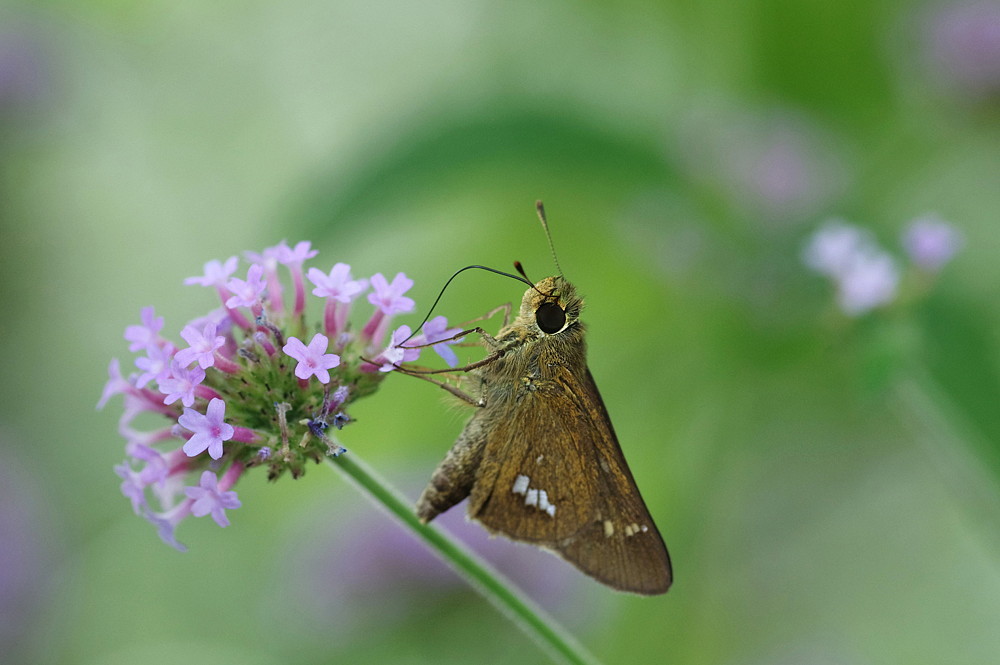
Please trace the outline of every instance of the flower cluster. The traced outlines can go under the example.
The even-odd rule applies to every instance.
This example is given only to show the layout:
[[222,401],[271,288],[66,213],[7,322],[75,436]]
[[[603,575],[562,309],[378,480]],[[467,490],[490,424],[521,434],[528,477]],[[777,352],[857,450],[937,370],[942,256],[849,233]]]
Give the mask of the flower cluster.
[[[226,512],[241,505],[232,487],[249,467],[265,467],[272,481],[287,472],[296,477],[303,475],[306,463],[345,452],[326,432],[330,424],[339,429],[349,422],[348,404],[375,391],[383,378],[401,363],[416,360],[422,347],[432,347],[453,367],[457,361],[451,345],[459,329],[449,328],[444,316],[429,320],[417,337],[405,325],[388,334],[393,316],[414,311],[415,302],[405,295],[414,283],[400,272],[390,281],[380,273],[368,279],[353,279],[349,265],[337,263],[328,273],[303,265],[317,254],[306,241],[291,247],[283,242],[260,253],[245,254],[250,263],[244,277],[236,277],[238,258],[206,263],[203,275],[184,280],[186,284],[214,288],[223,307],[185,325],[178,334],[188,346],[179,346],[161,334],[165,322],[151,306],[141,309],[141,324],[126,327],[125,334],[137,371],[125,377],[116,358],[109,365],[109,378],[97,407],[101,409],[114,394],[124,395],[124,410],[118,429],[126,441],[126,460],[114,469],[122,479],[121,489],[135,512],[156,525],[163,541],[184,551],[175,536],[176,527],[185,517],[210,515],[221,527],[229,524]],[[370,288],[367,300],[376,309],[359,332],[347,322],[352,303]],[[312,293],[326,303],[322,322],[311,326],[306,319],[306,279],[313,285]],[[290,298],[278,273],[288,272],[292,285]],[[136,422],[151,420],[159,426],[140,430]]]
[[[901,278],[901,271],[895,258],[880,247],[869,231],[841,220],[831,220],[814,233],[805,247],[803,259],[807,266],[831,279],[837,288],[837,302],[843,312],[851,316],[856,316],[892,302],[896,297]],[[962,246],[962,236],[955,228],[935,215],[926,215],[911,222],[902,235],[902,246],[918,271],[930,273],[940,270]]]

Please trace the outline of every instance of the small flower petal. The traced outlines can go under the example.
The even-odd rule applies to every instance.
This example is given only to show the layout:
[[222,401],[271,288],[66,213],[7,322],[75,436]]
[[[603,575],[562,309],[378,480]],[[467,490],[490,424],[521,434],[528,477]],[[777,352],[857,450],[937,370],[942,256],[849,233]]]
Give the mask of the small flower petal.
[[317,333],[312,339],[308,347],[295,337],[290,337],[282,350],[287,355],[298,361],[295,371],[295,376],[302,380],[306,380],[315,375],[321,383],[326,384],[330,382],[330,375],[328,370],[339,366],[340,360],[339,355],[326,353],[329,342],[327,336]]
[[238,257],[232,256],[223,264],[216,260],[211,260],[204,265],[204,275],[189,277],[184,280],[184,285],[199,285],[209,287],[224,288],[229,278],[236,270],[238,263]]
[[226,337],[217,334],[217,324],[209,322],[200,330],[188,324],[179,334],[190,344],[190,347],[177,352],[175,359],[178,365],[185,367],[196,361],[203,370],[215,365],[215,351],[225,345]]
[[155,311],[153,306],[145,307],[141,310],[141,317],[142,325],[131,325],[126,328],[124,335],[125,339],[130,342],[129,351],[135,352],[143,350],[157,342],[158,335],[164,324],[164,317],[159,317],[155,316]]
[[368,295],[368,300],[387,316],[414,311],[415,304],[413,300],[403,296],[415,283],[400,272],[394,278],[391,285],[381,273],[377,273],[370,279],[374,292]]
[[222,399],[213,398],[210,402],[204,415],[190,408],[185,408],[183,413],[178,419],[178,425],[194,433],[183,446],[183,450],[189,457],[193,457],[207,450],[212,459],[220,459],[223,454],[223,442],[232,439],[235,429],[224,421],[225,403]]
[[245,307],[253,307],[257,305],[267,286],[266,282],[263,276],[264,270],[262,266],[256,263],[248,269],[247,279],[231,278],[226,285],[226,289],[233,294],[225,303],[228,308]]
[[203,382],[206,376],[205,371],[199,366],[188,368],[182,366],[175,361],[171,363],[169,376],[159,381],[160,392],[165,395],[164,404],[171,404],[178,400],[186,407],[191,407],[195,399],[195,388]]
[[242,503],[238,500],[236,491],[219,491],[218,480],[213,472],[207,470],[203,472],[198,487],[185,487],[185,493],[193,502],[190,513],[196,517],[200,517],[210,514],[220,527],[225,527],[229,525],[229,521],[225,513],[225,509],[235,509],[240,507]]
[[336,263],[328,274],[316,268],[310,268],[306,276],[315,286],[311,293],[319,297],[330,298],[342,303],[349,303],[368,287],[368,283],[366,279],[351,280],[350,265],[343,263]]

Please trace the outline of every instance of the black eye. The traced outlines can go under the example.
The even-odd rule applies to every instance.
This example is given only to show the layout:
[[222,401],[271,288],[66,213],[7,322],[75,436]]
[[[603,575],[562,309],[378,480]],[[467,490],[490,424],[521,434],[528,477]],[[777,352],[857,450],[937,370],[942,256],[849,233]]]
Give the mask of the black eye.
[[536,323],[543,332],[547,334],[552,334],[557,332],[564,327],[566,319],[565,312],[560,306],[553,302],[545,302],[536,311]]

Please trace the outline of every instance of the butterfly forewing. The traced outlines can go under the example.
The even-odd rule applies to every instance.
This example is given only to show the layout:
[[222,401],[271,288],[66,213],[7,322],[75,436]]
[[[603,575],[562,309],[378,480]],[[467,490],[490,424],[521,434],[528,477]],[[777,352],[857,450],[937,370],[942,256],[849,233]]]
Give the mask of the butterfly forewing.
[[[595,578],[619,589],[648,594],[663,593],[672,582],[668,553],[628,469],[602,401],[588,369],[575,372],[565,365],[542,363],[536,379],[523,381],[519,388],[498,398],[518,401],[518,417],[490,423],[482,463],[475,478],[469,509],[470,515],[491,530],[515,539],[550,548]],[[508,413],[509,409],[497,408],[495,413]]]

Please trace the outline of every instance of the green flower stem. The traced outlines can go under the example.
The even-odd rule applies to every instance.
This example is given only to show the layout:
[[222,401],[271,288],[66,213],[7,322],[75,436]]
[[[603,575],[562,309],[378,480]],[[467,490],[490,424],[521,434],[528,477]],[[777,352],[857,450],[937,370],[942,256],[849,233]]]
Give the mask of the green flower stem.
[[416,534],[475,588],[557,660],[575,664],[597,665],[598,661],[573,637],[546,612],[514,587],[512,583],[453,538],[442,531],[420,521],[407,498],[381,478],[352,451],[334,458],[327,458],[332,466],[338,469],[375,502]]
[[913,427],[915,439],[922,442],[926,450],[966,513],[976,524],[978,533],[992,540],[992,552],[1000,552],[1000,538],[996,530],[996,524],[1000,523],[1000,486],[995,475],[986,470],[989,466],[984,458],[989,446],[978,429],[963,416],[948,396],[925,371],[912,370],[894,382],[892,393],[897,409],[902,413],[902,419]]

